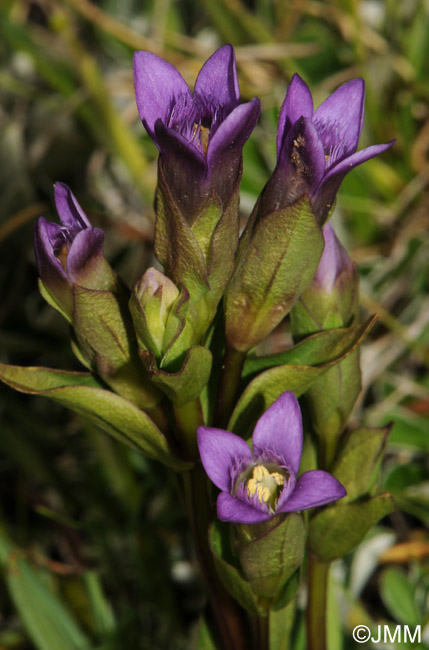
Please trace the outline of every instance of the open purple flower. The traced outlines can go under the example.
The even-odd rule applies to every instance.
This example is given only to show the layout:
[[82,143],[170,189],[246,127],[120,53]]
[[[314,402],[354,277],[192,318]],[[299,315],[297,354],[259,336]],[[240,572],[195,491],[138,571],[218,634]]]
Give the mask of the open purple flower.
[[252,449],[241,437],[220,429],[200,426],[197,431],[200,455],[205,470],[212,481],[221,491],[217,503],[218,516],[220,520],[248,524],[262,522],[277,514],[297,511],[323,505],[346,496],[346,490],[334,477],[322,470],[307,471],[297,479],[302,452],[303,436],[301,415],[298,402],[294,394],[288,391],[282,394],[277,400],[259,419],[253,432]]
[[241,104],[233,49],[229,44],[217,50],[205,63],[198,75],[192,94],[181,74],[171,64],[152,53],[143,51],[134,53],[134,75],[137,106],[143,124],[160,151],[162,166],[170,191],[188,221],[193,221],[213,189],[225,205],[241,172],[242,148],[256,124],[260,111],[260,100],[254,97],[249,103]]
[[277,166],[271,181],[272,187],[269,191],[270,204],[274,202],[280,207],[291,203],[304,194],[309,194],[314,211],[321,225],[325,222],[340,185],[346,174],[358,165],[382,153],[392,146],[394,141],[381,145],[374,145],[357,152],[357,148],[363,124],[365,87],[363,79],[358,78],[342,85],[314,111],[311,92],[307,84],[295,73],[288,88],[280,113],[277,137]]
[[57,182],[54,187],[55,201],[61,224],[49,222],[42,216],[36,221],[34,238],[36,262],[41,279],[52,296],[65,313],[71,318],[72,310],[72,285],[77,284],[87,288],[108,289],[114,280],[113,273],[103,255],[104,231],[92,226],[72,192],[65,184]]

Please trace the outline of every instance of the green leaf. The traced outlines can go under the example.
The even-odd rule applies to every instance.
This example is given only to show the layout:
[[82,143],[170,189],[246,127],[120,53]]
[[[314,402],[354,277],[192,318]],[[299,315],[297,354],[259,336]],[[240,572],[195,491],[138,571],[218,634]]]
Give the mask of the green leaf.
[[253,591],[259,598],[259,605],[268,609],[274,605],[281,596],[286,583],[302,562],[304,554],[305,538],[305,527],[302,515],[295,513],[290,513],[284,516],[277,516],[266,522],[249,526],[242,525],[238,527],[240,539],[237,545],[240,563],[246,578],[249,582]]
[[167,396],[170,400],[180,406],[194,399],[199,396],[202,390],[209,380],[212,362],[212,357],[211,353],[208,349],[201,346],[195,346],[188,350],[187,354],[181,368],[178,372],[172,373],[155,368],[155,357],[149,351],[142,351],[141,354],[143,361],[148,367],[148,373],[152,383],[161,389]]
[[312,552],[322,560],[329,561],[342,557],[351,551],[360,543],[372,526],[381,519],[395,510],[395,505],[390,494],[381,494],[373,498],[343,505],[339,504],[325,508],[310,521],[309,544]]
[[59,598],[48,586],[42,570],[33,568],[30,562],[26,560],[21,551],[10,542],[4,532],[0,529],[0,560],[9,592],[19,615],[33,643],[38,650],[88,650],[92,647],[88,639]]
[[194,650],[219,650],[219,647],[216,642],[211,627],[207,621],[205,616],[201,616],[199,621],[197,634],[195,642],[192,646]]
[[23,367],[4,364],[0,363],[0,380],[4,382],[13,388],[21,392],[39,394],[44,391],[71,386],[76,386],[101,387],[102,385],[92,373],[68,371],[39,367]]
[[[310,337],[289,351],[294,362],[267,369],[251,381],[242,394],[235,408],[228,425],[229,430],[248,438],[255,423],[262,413],[286,390],[292,391],[298,397],[307,391],[313,382],[330,368],[344,359],[353,352],[366,336],[375,321],[374,318],[359,326],[326,332]],[[321,352],[322,347],[321,342],[328,340],[334,343],[335,353]],[[333,335],[326,339],[322,335]],[[314,352],[312,361],[311,351]]]
[[337,438],[344,429],[358,397],[361,391],[360,353],[359,349],[355,349],[352,353],[315,380],[310,387],[306,396],[313,428],[318,435],[323,438]]
[[84,574],[84,580],[89,603],[94,623],[94,627],[97,633],[102,636],[111,633],[115,630],[117,624],[113,610],[103,591],[103,589],[99,575],[94,571],[86,571]]
[[82,415],[94,424],[117,439],[174,469],[184,469],[190,465],[174,457],[163,434],[147,414],[127,400],[112,392],[99,388],[92,376],[85,373],[71,373],[43,368],[25,368],[0,364],[0,379],[12,387],[22,392],[45,396]]
[[406,576],[401,570],[394,568],[390,568],[383,571],[380,583],[380,594],[385,606],[394,619],[399,622],[408,625],[416,626],[423,623],[422,616],[417,608],[415,600],[415,591],[414,587],[409,581]]
[[374,315],[363,324],[347,328],[340,328],[319,332],[308,337],[296,345],[280,353],[263,357],[249,355],[244,363],[243,378],[252,378],[263,370],[282,365],[318,366],[336,362],[339,357],[344,355],[344,350],[351,346],[354,350],[362,342],[377,321],[378,316]]
[[221,580],[227,590],[238,602],[247,611],[251,614],[258,614],[259,610],[255,597],[248,582],[243,577],[238,567],[234,565],[234,560],[230,548],[229,531],[229,527],[218,520],[215,520],[210,528],[209,535],[209,543],[212,551],[216,569]]
[[353,500],[369,491],[375,470],[382,456],[391,426],[381,428],[360,428],[351,432],[340,452],[332,473],[345,487],[347,491],[347,496],[342,502]]

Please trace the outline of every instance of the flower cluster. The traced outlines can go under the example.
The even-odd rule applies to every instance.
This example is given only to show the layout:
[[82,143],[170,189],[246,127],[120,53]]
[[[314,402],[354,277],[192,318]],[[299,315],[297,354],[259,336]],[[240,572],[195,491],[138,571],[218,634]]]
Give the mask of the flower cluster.
[[[41,217],[35,225],[35,249],[43,296],[69,320],[74,330],[74,348],[80,359],[117,393],[165,423],[165,414],[155,410],[166,397],[178,407],[198,398],[211,375],[213,362],[210,328],[223,296],[224,348],[241,359],[291,311],[292,334],[298,339],[315,332],[351,326],[357,315],[357,271],[328,223],[322,231],[343,177],[357,165],[387,150],[393,142],[357,151],[364,115],[364,80],[357,79],[345,83],[315,110],[310,90],[298,75],[293,75],[280,112],[277,136],[277,164],[258,200],[245,230],[239,238],[239,192],[242,169],[242,149],[259,119],[260,103],[257,97],[241,104],[234,50],[228,45],[217,50],[202,66],[192,92],[179,72],[168,62],[149,52],[135,52],[134,73],[137,107],[144,126],[159,150],[155,238],[155,253],[165,273],[150,267],[129,292],[103,256],[104,231],[92,226],[70,189],[60,182],[55,185],[55,201],[61,224],[50,223]],[[219,519],[240,523],[259,523],[275,516],[320,506],[346,496],[344,485],[320,468],[299,474],[303,442],[303,432],[299,403],[286,382],[273,398],[269,388],[264,397],[271,405],[256,423],[251,447],[242,437],[207,423],[192,431],[180,452],[198,461],[197,444],[205,471],[221,492],[217,501]],[[339,387],[353,385],[352,398],[359,384],[359,368],[339,364],[333,373],[325,373],[338,393],[336,401],[330,395],[329,427],[335,419],[339,433],[344,425]],[[307,388],[310,410],[318,412],[313,402],[321,403],[316,382]],[[227,422],[234,403],[225,416],[213,419],[214,425]]]

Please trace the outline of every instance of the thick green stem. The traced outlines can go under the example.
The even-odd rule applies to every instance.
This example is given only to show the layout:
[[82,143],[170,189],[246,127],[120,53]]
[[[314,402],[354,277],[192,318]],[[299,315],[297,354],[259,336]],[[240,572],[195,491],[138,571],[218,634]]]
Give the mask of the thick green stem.
[[218,577],[213,558],[208,541],[208,535],[211,507],[208,481],[202,467],[198,465],[184,475],[184,484],[185,498],[197,555],[205,582],[208,590],[209,597],[223,650],[248,650],[249,644],[241,612],[237,604],[224,588]]
[[227,347],[225,353],[222,368],[222,372],[215,417],[215,425],[221,428],[226,427],[235,405],[239,392],[241,375],[244,363],[246,357],[246,353]]
[[314,555],[310,554],[308,560],[308,592],[307,615],[307,650],[327,650],[327,614],[328,586],[330,563],[324,562],[317,559]]

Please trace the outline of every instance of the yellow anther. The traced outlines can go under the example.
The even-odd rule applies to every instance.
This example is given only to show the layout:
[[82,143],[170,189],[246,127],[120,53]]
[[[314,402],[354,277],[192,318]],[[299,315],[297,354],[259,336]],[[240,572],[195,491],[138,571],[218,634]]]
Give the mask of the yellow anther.
[[60,262],[64,270],[66,270],[66,266],[68,253],[69,251],[69,247],[67,243],[64,243],[59,251],[55,253],[55,255]]
[[249,479],[247,483],[247,492],[250,497],[252,497],[256,494],[261,505],[263,501],[267,503],[277,497],[278,487],[284,485],[284,476],[277,472],[270,473],[265,466],[261,465],[254,466],[252,478]]
[[204,155],[206,155],[208,147],[209,141],[210,129],[206,127],[202,126],[200,127],[199,140],[203,150]]

